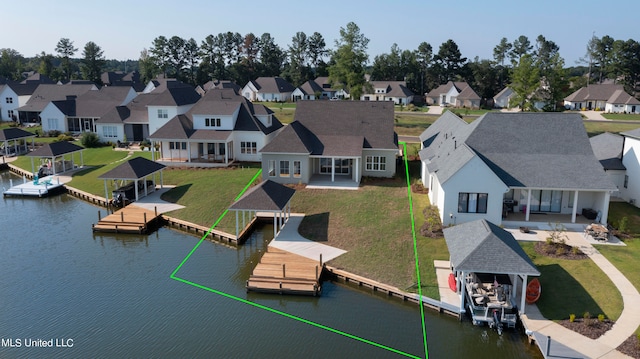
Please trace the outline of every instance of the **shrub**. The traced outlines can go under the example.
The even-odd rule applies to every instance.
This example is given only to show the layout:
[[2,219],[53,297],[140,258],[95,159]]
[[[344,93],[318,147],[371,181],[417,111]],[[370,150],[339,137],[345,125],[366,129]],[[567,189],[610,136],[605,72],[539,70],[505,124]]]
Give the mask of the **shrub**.
[[562,246],[558,246],[556,249],[556,255],[561,256],[563,256],[566,252],[565,248]]
[[591,314],[587,311],[588,312],[584,312],[583,315],[583,319],[589,319],[591,318]]
[[598,317],[598,321],[600,322],[604,322],[605,318],[604,314],[599,314]]
[[55,130],[51,130],[46,133],[47,138],[48,137],[58,137],[62,134],[61,131]]
[[578,247],[574,246],[573,245],[571,250],[574,255],[575,255],[579,254],[580,250]]
[[571,315],[570,313],[569,320],[572,324],[575,321],[576,315],[572,313]]
[[98,135],[92,132],[86,132],[82,134],[81,139],[81,144],[86,148],[95,148],[100,146],[100,141]]
[[625,216],[621,218],[621,219],[618,226],[618,230],[623,233],[627,231],[628,227],[628,218],[629,217]]
[[74,141],[74,138],[71,136],[64,134],[59,134],[61,135],[57,136],[56,142],[69,141],[69,142]]

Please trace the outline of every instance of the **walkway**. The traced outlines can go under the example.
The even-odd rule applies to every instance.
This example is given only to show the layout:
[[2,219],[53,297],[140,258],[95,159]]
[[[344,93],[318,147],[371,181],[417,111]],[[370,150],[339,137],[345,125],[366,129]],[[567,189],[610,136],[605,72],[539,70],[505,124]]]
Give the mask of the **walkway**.
[[298,228],[305,214],[297,214],[293,213],[279,234],[272,241],[269,246],[300,255],[307,258],[315,260],[319,260],[321,254],[323,263],[335,258],[347,252],[346,251],[330,246],[309,240],[301,236],[298,232]]
[[[545,337],[549,336],[554,340],[590,358],[625,358],[629,357],[615,350],[615,349],[634,333],[640,325],[640,294],[627,278],[588,242],[581,232],[566,232],[569,239],[566,243],[578,247],[586,254],[606,273],[622,295],[624,309],[612,329],[597,339],[593,340],[568,329],[552,321],[545,319],[539,311],[536,305],[527,305],[525,314],[521,318],[527,329],[541,334]],[[540,230],[535,240],[542,240],[547,236]],[[550,351],[553,355],[553,343]]]

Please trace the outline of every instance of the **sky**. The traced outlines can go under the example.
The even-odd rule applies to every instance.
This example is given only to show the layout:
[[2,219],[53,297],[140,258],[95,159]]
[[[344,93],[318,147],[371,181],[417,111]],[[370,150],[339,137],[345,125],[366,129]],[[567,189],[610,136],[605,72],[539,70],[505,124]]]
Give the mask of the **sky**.
[[268,31],[282,49],[287,48],[296,32],[303,31],[308,37],[316,31],[323,35],[329,49],[334,49],[340,30],[350,22],[356,23],[362,34],[370,40],[368,47],[369,64],[373,64],[374,56],[389,52],[394,42],[403,50],[415,50],[421,42],[430,43],[436,54],[441,44],[450,39],[455,40],[464,58],[493,59],[493,49],[504,36],[511,42],[520,35],[526,35],[533,44],[539,34],[558,45],[566,66],[573,66],[585,55],[587,42],[594,34],[598,37],[609,35],[615,39],[640,41],[640,31],[637,26],[640,0],[617,0],[611,3],[593,0],[541,0],[533,1],[511,0],[459,0],[452,2],[436,2],[427,0],[379,1],[342,0],[304,1],[281,0],[268,3],[264,1],[128,0],[93,1],[65,0],[31,0],[27,9],[23,2],[9,1],[2,6],[3,18],[0,24],[0,30],[3,34],[0,48],[12,48],[28,58],[44,52],[55,54],[55,47],[60,38],[69,38],[79,50],[74,57],[81,57],[84,45],[91,40],[103,49],[106,59],[137,60],[142,50],[151,47],[153,39],[161,35],[168,37],[176,35],[186,39],[193,38],[199,43],[208,35],[231,31],[244,35],[251,32],[258,36]]

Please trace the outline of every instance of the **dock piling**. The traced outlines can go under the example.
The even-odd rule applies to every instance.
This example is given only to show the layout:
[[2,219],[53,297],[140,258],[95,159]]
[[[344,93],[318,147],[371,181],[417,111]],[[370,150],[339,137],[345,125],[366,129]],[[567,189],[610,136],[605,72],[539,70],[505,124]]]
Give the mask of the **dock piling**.
[[285,271],[285,264],[283,264],[282,267],[283,274],[283,278],[286,278]]

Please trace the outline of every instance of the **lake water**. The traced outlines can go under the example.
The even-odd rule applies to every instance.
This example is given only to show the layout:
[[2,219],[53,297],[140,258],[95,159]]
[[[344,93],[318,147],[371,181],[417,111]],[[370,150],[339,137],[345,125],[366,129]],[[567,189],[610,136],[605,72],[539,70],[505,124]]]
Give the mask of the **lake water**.
[[[216,291],[210,291],[172,279],[170,275],[199,242],[198,237],[165,228],[147,236],[94,234],[90,224],[97,222],[99,208],[65,195],[46,198],[0,198],[0,339],[0,358],[165,358],[382,358],[425,357],[419,306],[365,290],[329,282],[324,282],[322,296],[318,298],[245,293],[245,282],[268,241],[272,228],[267,227],[239,249],[204,241],[177,273],[178,277]],[[425,309],[425,318],[429,358],[541,358],[537,347],[529,346],[521,334],[507,329],[501,337],[487,327],[474,327],[470,323]],[[268,307],[399,351],[394,352],[229,298],[225,294]],[[8,187],[10,174],[4,170],[0,175],[0,187]],[[54,348],[32,346],[39,343],[48,344],[51,339]]]

